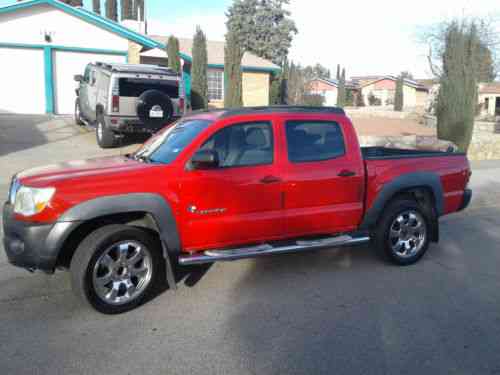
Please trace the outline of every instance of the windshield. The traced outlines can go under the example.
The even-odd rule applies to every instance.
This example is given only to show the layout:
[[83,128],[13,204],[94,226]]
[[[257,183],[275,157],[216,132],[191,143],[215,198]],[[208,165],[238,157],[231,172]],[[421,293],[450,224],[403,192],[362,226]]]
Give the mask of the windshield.
[[188,146],[197,135],[208,126],[211,122],[207,120],[185,120],[187,121],[182,121],[170,127],[164,132],[145,144],[142,148],[137,151],[134,156],[137,159],[143,159],[151,162],[155,162],[167,164],[175,160],[178,155]]

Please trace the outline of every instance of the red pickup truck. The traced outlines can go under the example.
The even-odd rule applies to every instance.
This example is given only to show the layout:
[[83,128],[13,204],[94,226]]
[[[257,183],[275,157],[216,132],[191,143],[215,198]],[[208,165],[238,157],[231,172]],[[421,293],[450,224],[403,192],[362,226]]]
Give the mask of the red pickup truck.
[[471,192],[467,187],[471,173],[467,157],[461,153],[375,148],[361,148],[351,122],[342,109],[279,106],[222,110],[192,114],[164,129],[133,154],[56,164],[20,172],[12,180],[9,197],[3,209],[4,247],[12,264],[32,270],[39,269],[50,273],[57,269],[70,268],[74,291],[94,308],[105,313],[117,313],[129,310],[141,303],[164,273],[171,289],[175,289],[174,268],[181,266],[359,244],[371,241],[381,255],[399,265],[410,265],[423,256],[431,242],[438,242],[438,217],[464,209],[470,202]]

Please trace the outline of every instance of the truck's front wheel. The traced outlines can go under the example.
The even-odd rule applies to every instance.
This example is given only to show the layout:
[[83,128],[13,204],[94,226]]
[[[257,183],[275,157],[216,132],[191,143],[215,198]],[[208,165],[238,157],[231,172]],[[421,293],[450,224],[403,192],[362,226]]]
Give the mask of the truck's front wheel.
[[398,199],[389,204],[385,209],[382,217],[379,221],[373,235],[375,246],[380,254],[394,263],[400,265],[408,265],[416,263],[425,253],[429,247],[430,235],[430,221],[417,202],[407,199]]
[[81,299],[102,313],[111,314],[121,313],[137,307],[151,292],[157,280],[161,263],[161,253],[157,241],[145,231],[137,228],[125,225],[108,225],[93,232],[83,240],[77,249],[72,259],[70,268],[73,290]]

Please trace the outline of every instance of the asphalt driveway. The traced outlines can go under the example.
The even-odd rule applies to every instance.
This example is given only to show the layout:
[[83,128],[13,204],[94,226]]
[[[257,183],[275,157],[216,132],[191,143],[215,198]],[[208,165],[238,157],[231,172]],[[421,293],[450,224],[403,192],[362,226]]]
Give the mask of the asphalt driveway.
[[[381,263],[368,246],[216,264],[207,270],[199,269],[180,282],[177,292],[166,291],[139,309],[121,316],[106,316],[84,309],[72,294],[67,273],[59,272],[52,277],[39,273],[31,274],[8,265],[0,244],[0,374],[99,374],[446,374],[500,374],[500,162],[475,163],[472,184],[475,196],[470,209],[442,220],[441,243],[433,246],[421,262],[411,267],[398,267]],[[9,177],[17,170],[57,161],[105,154],[96,146],[93,134],[81,131],[67,119],[50,120],[45,118],[27,120],[0,115],[0,195],[6,196]],[[113,150],[105,153],[117,153],[125,151]]]

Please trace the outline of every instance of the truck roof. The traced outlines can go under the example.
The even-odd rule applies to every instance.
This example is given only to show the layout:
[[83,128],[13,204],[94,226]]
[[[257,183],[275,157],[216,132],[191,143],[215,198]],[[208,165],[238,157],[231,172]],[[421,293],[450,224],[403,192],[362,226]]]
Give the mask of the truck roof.
[[162,66],[158,65],[140,64],[130,64],[112,63],[96,62],[95,64],[96,66],[111,72],[122,73],[152,74],[173,75],[179,75],[173,70],[169,68]]
[[277,105],[272,106],[245,107],[237,108],[227,108],[229,109],[222,108],[207,110],[195,111],[187,115],[188,118],[195,118],[211,120],[221,119],[238,115],[263,114],[274,113],[313,113],[330,114],[345,115],[345,111],[341,108],[337,107],[323,107],[301,106]]

